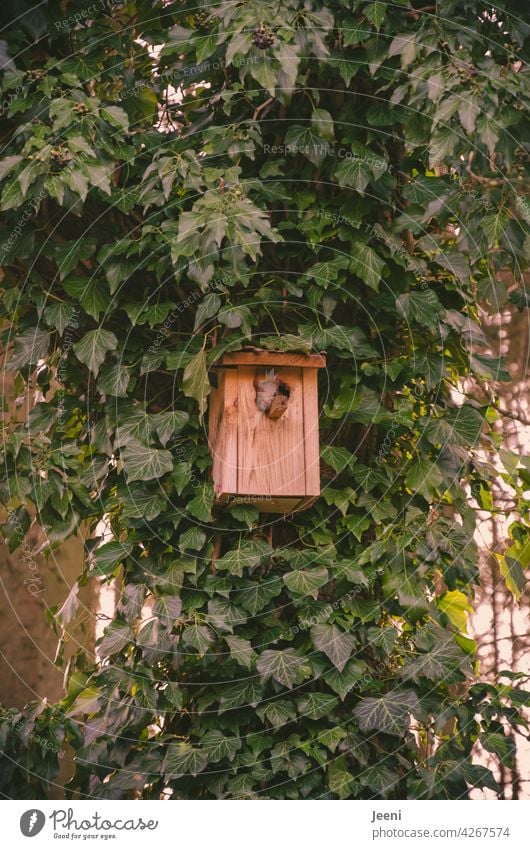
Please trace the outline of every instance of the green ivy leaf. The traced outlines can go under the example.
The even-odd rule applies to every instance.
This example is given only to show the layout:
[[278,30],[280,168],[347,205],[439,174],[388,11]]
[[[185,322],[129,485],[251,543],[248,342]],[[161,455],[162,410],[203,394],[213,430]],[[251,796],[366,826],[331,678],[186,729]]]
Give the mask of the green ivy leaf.
[[132,543],[122,543],[117,541],[104,544],[97,549],[94,556],[94,567],[92,574],[98,576],[107,575],[111,574],[124,559],[132,553],[133,547]]
[[445,614],[451,623],[459,632],[466,633],[467,629],[467,614],[472,612],[472,607],[469,600],[465,594],[458,589],[453,591],[448,591],[437,599],[437,605],[441,612]]
[[260,540],[240,540],[239,545],[230,551],[218,560],[216,565],[219,572],[225,570],[232,574],[241,577],[244,569],[252,569],[261,563],[263,559],[271,553],[271,549],[268,544]]
[[217,763],[226,759],[232,763],[236,754],[242,748],[242,741],[237,737],[228,737],[218,730],[210,730],[201,739],[201,747],[203,751],[207,753],[209,763]]
[[196,496],[192,500],[188,502],[187,511],[194,517],[200,521],[204,522],[208,522],[212,521],[211,511],[214,500],[214,493],[212,484],[208,482],[199,486]]
[[276,681],[291,690],[297,681],[306,663],[305,659],[299,656],[293,647],[282,650],[266,650],[259,657],[256,664],[257,670],[265,681],[272,677]]
[[118,363],[105,369],[99,376],[97,385],[100,392],[116,397],[127,397],[127,388],[130,380],[131,372],[129,368]]
[[191,359],[185,367],[183,381],[183,388],[184,394],[198,401],[201,420],[206,409],[206,400],[211,388],[208,378],[207,369],[207,361],[205,351],[201,351]]
[[183,742],[173,742],[168,745],[162,771],[167,779],[176,779],[188,775],[196,776],[205,769],[208,763],[208,756],[207,751],[192,746]]
[[371,288],[377,292],[384,271],[386,267],[384,262],[373,249],[365,245],[357,245],[351,258],[350,265],[351,270],[358,276]]
[[204,655],[215,640],[214,634],[208,626],[195,623],[184,628],[182,635],[184,643],[195,648],[200,655]]
[[354,785],[353,775],[349,772],[345,756],[342,756],[333,760],[328,767],[328,782],[330,791],[339,797],[339,799],[346,799],[350,798]]
[[347,158],[342,161],[337,168],[335,176],[339,185],[353,188],[362,196],[372,176],[371,168],[360,158]]
[[123,506],[123,514],[124,518],[132,518],[136,519],[141,518],[148,522],[156,518],[167,506],[167,500],[164,493],[161,490],[152,492],[147,490],[144,484],[133,486],[127,486],[126,490],[120,495],[120,499]]
[[203,547],[206,541],[206,535],[198,526],[192,526],[184,532],[179,539],[179,548],[183,550],[191,550],[200,551]]
[[14,351],[8,363],[7,370],[17,370],[23,367],[36,365],[40,360],[46,356],[50,342],[50,332],[34,328],[26,331],[15,337],[14,344]]
[[73,347],[77,357],[82,363],[86,365],[93,374],[97,376],[100,367],[105,359],[107,352],[115,350],[118,346],[118,341],[115,334],[100,327],[85,334],[79,342],[75,343]]
[[321,624],[314,626],[311,630],[311,635],[313,643],[316,649],[323,652],[333,664],[339,672],[343,671],[349,659],[356,644],[356,640],[354,636],[340,630],[336,625]]
[[251,668],[253,660],[256,655],[249,640],[244,639],[236,636],[225,636],[224,638],[229,648],[231,657],[238,663],[248,669]]
[[430,290],[419,292],[412,292],[405,294],[399,296],[396,302],[396,306],[399,313],[403,315],[407,320],[414,320],[421,324],[433,329],[437,328],[442,307],[435,293]]
[[442,473],[434,461],[426,457],[417,457],[413,461],[410,466],[406,476],[406,484],[412,491],[420,493],[428,501],[432,501],[435,494],[443,481]]
[[338,703],[338,699],[334,696],[328,694],[318,693],[309,693],[297,701],[298,712],[302,717],[306,717],[313,720],[317,720],[330,715]]
[[323,567],[319,567],[309,570],[299,570],[288,573],[283,576],[283,580],[289,590],[299,595],[309,595],[316,599],[317,598],[319,589],[327,583],[329,579],[329,575],[327,569]]
[[118,653],[134,640],[134,633],[132,629],[129,625],[124,625],[114,622],[105,630],[104,635],[98,643],[98,647],[99,655],[104,658]]
[[420,705],[417,695],[411,690],[396,690],[379,697],[362,699],[354,709],[353,714],[357,721],[360,729],[365,732],[380,731],[400,737],[405,737],[408,732],[409,716],[412,712],[416,717],[420,712]]
[[121,456],[129,484],[135,481],[146,481],[160,478],[173,469],[173,461],[171,453],[168,451],[151,448],[132,438],[121,451]]

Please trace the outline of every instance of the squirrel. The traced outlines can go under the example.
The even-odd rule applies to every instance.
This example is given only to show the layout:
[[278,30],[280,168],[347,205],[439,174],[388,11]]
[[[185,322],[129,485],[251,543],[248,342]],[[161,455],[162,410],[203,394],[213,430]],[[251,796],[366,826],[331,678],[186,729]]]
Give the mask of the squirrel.
[[261,380],[255,379],[254,383],[256,390],[256,403],[259,410],[267,414],[270,419],[277,419],[281,417],[287,408],[288,400],[288,395],[279,391],[280,385],[280,379],[273,369],[266,371],[265,379]]

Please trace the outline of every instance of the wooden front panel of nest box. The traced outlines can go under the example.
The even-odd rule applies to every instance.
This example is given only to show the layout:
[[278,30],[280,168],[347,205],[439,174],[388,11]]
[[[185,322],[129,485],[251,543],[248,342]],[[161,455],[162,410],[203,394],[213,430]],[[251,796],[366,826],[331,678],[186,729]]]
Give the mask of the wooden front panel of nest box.
[[[216,499],[220,502],[249,502],[266,512],[288,512],[308,506],[320,493],[317,369],[325,365],[325,359],[319,355],[276,354],[269,352],[238,352],[225,355],[217,370],[217,387],[211,391],[209,409],[209,444],[213,459],[213,477]],[[287,399],[285,409],[279,418],[273,418],[258,408],[256,386],[267,379],[272,369],[277,376],[279,389]]]

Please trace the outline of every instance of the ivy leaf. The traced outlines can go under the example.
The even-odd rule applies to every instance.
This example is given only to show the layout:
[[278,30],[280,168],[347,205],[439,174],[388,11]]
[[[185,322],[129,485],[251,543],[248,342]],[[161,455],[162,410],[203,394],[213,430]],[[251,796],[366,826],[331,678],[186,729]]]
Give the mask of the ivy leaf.
[[400,780],[400,774],[396,771],[389,768],[381,764],[364,769],[359,780],[363,787],[369,787],[379,795],[386,796],[393,791],[395,792],[397,785]]
[[461,124],[469,135],[473,134],[475,131],[476,120],[481,110],[481,105],[479,97],[469,92],[462,96],[462,100],[458,109],[458,112]]
[[201,656],[205,654],[215,639],[212,631],[208,626],[195,623],[184,628],[182,635],[183,640],[185,643],[194,647]]
[[325,654],[333,664],[339,672],[343,671],[356,644],[355,637],[340,630],[336,625],[321,624],[314,626],[311,630],[311,635],[314,646]]
[[285,574],[283,579],[287,587],[296,594],[303,595],[309,595],[316,599],[318,595],[318,591],[329,579],[327,568],[321,567],[310,570],[299,570]]
[[222,760],[226,759],[232,763],[236,754],[242,748],[242,741],[237,737],[228,737],[217,730],[210,730],[201,738],[201,746],[203,751],[207,753],[209,763],[217,763]]
[[75,343],[73,347],[77,357],[82,363],[86,365],[93,374],[97,376],[100,367],[109,351],[116,350],[118,343],[116,336],[111,332],[100,327],[96,329],[88,332],[79,342]]
[[410,466],[406,476],[406,484],[412,491],[420,493],[428,502],[432,501],[435,494],[443,481],[442,473],[434,461],[427,457],[416,457]]
[[307,662],[304,658],[299,656],[293,647],[282,650],[266,650],[259,657],[257,661],[256,668],[265,681],[272,677],[272,678],[287,688],[291,689],[297,680],[302,669]]
[[121,452],[121,456],[128,481],[131,483],[135,481],[146,481],[160,478],[173,469],[173,460],[170,452],[149,447],[134,439],[128,442]]
[[111,307],[108,290],[102,282],[92,278],[90,279],[82,277],[74,277],[66,280],[63,284],[65,290],[79,301],[85,312],[98,322],[100,312],[105,312]]
[[128,115],[123,108],[115,105],[111,105],[100,108],[100,115],[113,126],[120,130],[127,130],[129,125]]
[[511,737],[499,732],[487,732],[479,736],[480,743],[485,750],[498,756],[501,762],[511,768],[516,754],[516,746],[515,742]]
[[400,672],[401,677],[419,684],[423,677],[433,681],[443,680],[449,683],[455,682],[455,673],[459,672],[461,666],[466,659],[465,655],[451,639],[436,646],[430,651],[419,655],[408,660]]
[[120,407],[116,423],[116,430],[114,448],[125,447],[131,440],[142,442],[147,444],[152,436],[153,422],[152,417],[147,414],[144,410],[134,407],[132,408],[128,407]]
[[250,530],[259,520],[259,511],[251,505],[247,504],[237,504],[230,508],[230,514],[239,521],[245,524]]
[[201,485],[198,489],[197,495],[187,504],[187,512],[200,521],[207,522],[212,521],[211,509],[213,505],[214,497],[213,485],[209,482]]
[[285,138],[285,144],[286,148],[291,148],[293,153],[301,153],[311,162],[316,166],[321,165],[331,148],[329,142],[315,133],[311,127],[305,127],[298,125],[294,125],[288,128]]
[[14,352],[10,360],[6,370],[17,370],[26,366],[33,366],[46,356],[50,342],[50,332],[34,328],[26,331],[18,335],[14,341]]
[[360,661],[350,660],[346,665],[343,671],[340,672],[334,668],[329,670],[325,676],[326,683],[330,686],[332,690],[338,694],[343,702],[350,691],[355,687],[361,686],[364,682],[365,686],[369,686],[371,678],[366,672],[366,665]]
[[420,711],[420,705],[417,695],[411,690],[394,690],[380,697],[362,699],[353,710],[353,714],[357,721],[360,729],[365,732],[374,731],[380,731],[400,737],[405,737],[408,732],[409,718],[410,712],[417,716]]
[[294,720],[296,716],[296,712],[293,705],[290,702],[282,700],[267,702],[265,704],[258,707],[256,712],[262,720],[266,720],[274,727],[280,727],[286,725],[290,720]]
[[74,305],[60,302],[62,303],[53,304],[45,308],[44,315],[47,323],[58,331],[60,336],[62,336],[66,328],[69,326],[77,312]]
[[270,546],[266,543],[260,540],[240,540],[237,547],[226,554],[217,561],[217,570],[225,570],[234,575],[241,577],[244,569],[252,569],[261,563],[264,557],[269,556],[272,550]]
[[504,579],[507,587],[518,602],[526,587],[527,583],[524,571],[530,564],[530,541],[524,543],[516,542],[508,548],[504,554],[497,554],[495,555],[499,563],[500,572]]
[[[25,158],[19,155],[12,155],[8,156],[0,158],[0,180],[3,180],[9,173],[12,170],[25,161]],[[6,42],[2,42],[2,47],[4,43]]]
[[324,462],[331,466],[336,473],[340,473],[348,469],[356,462],[356,458],[348,449],[341,447],[328,445],[321,448],[321,455]]
[[378,0],[372,0],[374,1],[367,5],[363,9],[363,13],[367,20],[369,20],[378,32],[385,18],[387,11],[387,4]]
[[380,648],[385,655],[389,655],[393,650],[396,642],[399,636],[399,632],[392,626],[388,626],[383,628],[370,628],[367,633],[368,639],[370,643]]
[[371,288],[375,291],[378,291],[383,272],[386,267],[384,262],[373,249],[365,245],[356,245],[350,263],[351,270],[358,276]]
[[97,385],[100,392],[116,397],[127,397],[127,389],[129,382],[131,373],[129,368],[121,364],[117,364],[107,368],[100,374]]
[[175,779],[189,775],[196,776],[205,769],[208,763],[208,755],[205,750],[196,748],[184,742],[173,742],[168,745],[162,771],[167,779]]
[[260,700],[261,696],[261,687],[254,680],[248,681],[245,680],[223,690],[222,694],[219,701],[219,715],[242,706],[247,706],[256,707]]
[[79,585],[77,581],[75,581],[64,603],[54,616],[60,621],[64,629],[74,618],[79,607],[79,599],[78,595],[79,591]]
[[312,349],[312,344],[311,339],[306,338],[292,334],[285,334],[281,336],[270,336],[260,337],[260,346],[273,351],[298,352],[309,354]]
[[132,629],[129,625],[113,622],[105,631],[104,635],[98,643],[98,654],[103,658],[111,656],[118,653],[134,640],[134,633]]
[[241,306],[225,307],[218,315],[219,322],[229,328],[243,327],[244,333],[249,326],[249,322],[252,315],[250,308],[245,305],[239,305]]
[[218,313],[221,306],[221,299],[217,293],[211,293],[206,295],[199,305],[197,309],[195,318],[194,331],[198,330],[206,321]]
[[225,636],[224,638],[230,650],[230,656],[241,665],[249,669],[251,668],[252,662],[256,654],[252,647],[250,641],[237,636]]
[[298,711],[301,716],[314,720],[320,719],[324,717],[328,717],[338,703],[338,698],[329,694],[317,693],[310,693],[298,700],[297,705]]
[[332,760],[328,767],[328,783],[330,791],[339,797],[339,799],[346,799],[350,798],[354,785],[353,775],[349,772],[345,756],[341,756]]
[[191,359],[189,363],[185,367],[182,386],[185,395],[193,398],[198,401],[200,416],[202,418],[206,409],[206,400],[211,388],[208,378],[207,369],[207,360],[205,351],[201,351]]
[[189,421],[189,416],[186,412],[175,410],[156,414],[152,418],[153,424],[161,444],[165,448],[168,442],[172,436],[180,432],[186,425]]
[[198,526],[192,526],[181,535],[179,539],[179,547],[182,551],[188,549],[198,551],[202,549],[206,541],[206,535]]
[[333,753],[336,751],[337,747],[346,736],[346,732],[343,728],[333,727],[319,733],[318,738],[319,743],[324,745]]
[[466,633],[467,629],[467,614],[472,612],[472,606],[469,600],[465,594],[459,590],[454,590],[445,593],[437,599],[437,605],[441,612],[445,614],[451,623],[459,632]]
[[80,692],[76,697],[70,708],[68,709],[67,716],[72,717],[78,715],[89,715],[96,712],[100,704],[100,699],[102,695],[101,690],[95,687],[87,687]]
[[237,592],[237,599],[253,616],[260,612],[272,599],[280,594],[282,588],[279,579],[273,579],[269,578],[260,583],[256,578],[245,588]]
[[353,188],[362,195],[363,195],[366,188],[372,176],[371,168],[359,158],[349,158],[342,161],[336,169],[336,178],[339,185]]
[[448,764],[450,773],[454,776],[459,777],[463,777],[466,782],[473,787],[481,788],[485,787],[499,794],[500,788],[490,769],[479,764],[473,764],[468,761],[461,761]]
[[178,596],[167,596],[163,595],[158,598],[153,608],[153,614],[159,617],[164,624],[169,628],[179,618],[182,610],[182,599]]
[[474,446],[478,441],[484,426],[484,416],[480,411],[467,404],[454,410],[450,410],[442,417],[430,420],[427,424],[424,431],[426,437],[432,444],[445,446],[455,444],[467,447]]
[[133,547],[132,543],[123,543],[116,541],[107,543],[96,549],[94,556],[94,568],[91,574],[98,576],[107,575],[111,574],[124,559],[132,553]]
[[442,307],[435,293],[430,290],[419,292],[412,292],[400,295],[396,302],[397,311],[408,320],[414,320],[423,325],[433,329],[438,326],[440,313],[442,312]]

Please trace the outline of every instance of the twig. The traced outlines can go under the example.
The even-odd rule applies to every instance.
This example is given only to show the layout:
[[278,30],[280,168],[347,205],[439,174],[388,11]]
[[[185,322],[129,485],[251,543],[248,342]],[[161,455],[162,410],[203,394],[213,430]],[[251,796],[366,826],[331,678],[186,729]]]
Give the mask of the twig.
[[216,533],[212,553],[210,568],[211,574],[216,574],[216,562],[219,558],[220,553],[221,549],[222,540],[222,536],[220,533]]
[[252,120],[256,120],[261,111],[268,105],[269,105],[274,102],[274,97],[270,97],[260,105],[258,106],[254,112]]

